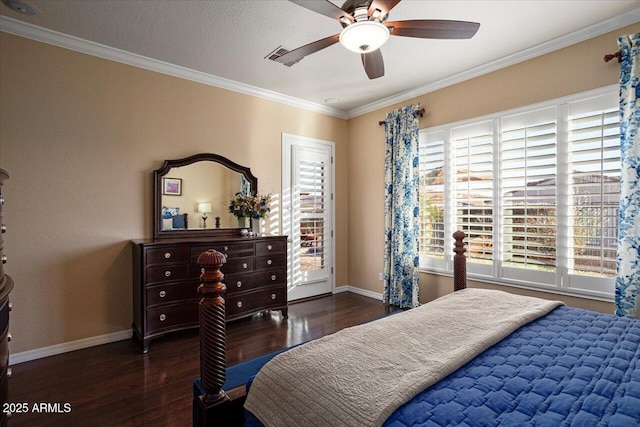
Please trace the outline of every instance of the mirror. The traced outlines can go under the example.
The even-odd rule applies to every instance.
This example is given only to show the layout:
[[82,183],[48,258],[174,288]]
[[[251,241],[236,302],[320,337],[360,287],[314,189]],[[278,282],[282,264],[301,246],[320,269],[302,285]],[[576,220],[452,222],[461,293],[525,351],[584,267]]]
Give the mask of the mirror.
[[226,158],[215,154],[204,153],[181,159],[165,160],[161,168],[154,171],[154,200],[153,219],[155,239],[186,237],[240,236],[238,219],[228,211],[230,200],[238,192],[255,195],[257,191],[257,179],[248,168],[237,164]]

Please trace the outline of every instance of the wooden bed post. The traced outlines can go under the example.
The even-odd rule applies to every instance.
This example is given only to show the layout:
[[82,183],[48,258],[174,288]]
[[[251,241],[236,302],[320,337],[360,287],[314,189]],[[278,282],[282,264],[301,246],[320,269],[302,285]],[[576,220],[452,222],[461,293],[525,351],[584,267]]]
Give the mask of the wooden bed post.
[[453,252],[455,252],[454,259],[454,291],[458,291],[467,287],[466,276],[466,257],[464,254],[466,251],[463,240],[466,236],[464,232],[460,231],[453,232],[453,237],[455,240]]
[[227,287],[221,282],[224,276],[220,268],[226,261],[225,255],[217,251],[211,249],[199,255],[197,262],[204,270],[200,277],[201,283],[197,290],[202,297],[199,306],[200,344],[200,364],[201,386],[206,393],[198,398],[199,415],[199,425],[216,425],[216,420],[207,418],[207,414],[218,413],[225,413],[225,407],[230,406],[230,400],[222,388],[226,379],[226,358],[225,301],[223,297]]

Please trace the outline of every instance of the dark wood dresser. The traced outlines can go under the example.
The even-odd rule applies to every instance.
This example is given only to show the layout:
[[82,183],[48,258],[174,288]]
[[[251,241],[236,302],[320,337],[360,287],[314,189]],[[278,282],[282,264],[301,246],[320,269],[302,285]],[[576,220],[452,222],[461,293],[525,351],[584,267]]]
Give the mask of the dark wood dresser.
[[0,335],[0,399],[2,406],[2,412],[0,412],[0,426],[5,426],[11,413],[5,412],[5,404],[8,398],[8,380],[11,374],[9,366],[9,352],[8,343],[11,337],[8,331],[9,323],[9,312],[11,308],[9,300],[9,295],[13,287],[13,281],[10,276],[6,275],[4,269],[4,265],[7,261],[7,257],[4,251],[4,235],[7,229],[3,221],[3,212],[5,201],[3,193],[3,184],[9,177],[5,170],[0,169],[0,228],[1,226],[0,238]]
[[287,241],[286,236],[247,237],[219,237],[151,240],[133,240],[133,334],[141,343],[141,352],[146,353],[151,340],[166,333],[198,326],[198,304],[201,297],[197,291],[200,281],[201,268],[196,262],[199,255],[210,248],[227,255],[227,261],[220,270],[224,273],[223,282],[226,286],[226,321],[249,316],[265,310],[282,310],[283,317],[287,318]]

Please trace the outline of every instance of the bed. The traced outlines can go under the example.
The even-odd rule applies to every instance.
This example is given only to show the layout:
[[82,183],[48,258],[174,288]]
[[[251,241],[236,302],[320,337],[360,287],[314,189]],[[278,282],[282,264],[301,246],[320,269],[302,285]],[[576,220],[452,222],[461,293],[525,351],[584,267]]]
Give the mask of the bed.
[[[340,332],[281,353],[263,356],[251,366],[258,374],[247,373],[249,395],[244,384],[225,392],[221,390],[227,370],[218,366],[218,376],[205,379],[213,351],[217,351],[218,361],[224,363],[223,339],[216,347],[201,347],[206,354],[194,401],[194,421],[201,425],[377,425],[399,426],[576,425],[640,426],[640,321],[568,307],[559,302],[517,297],[495,291],[466,289],[463,233],[456,232],[454,293],[421,307]],[[383,343],[381,353],[391,353],[389,358],[374,351],[372,342]],[[213,331],[203,324],[202,337]],[[339,348],[339,357],[332,353],[332,348]],[[454,326],[449,330],[443,329],[445,324]],[[407,324],[423,328],[406,328]]]
[[162,218],[162,231],[177,230],[184,230],[188,229],[188,213],[179,214],[180,207],[172,207],[162,206],[161,214]]

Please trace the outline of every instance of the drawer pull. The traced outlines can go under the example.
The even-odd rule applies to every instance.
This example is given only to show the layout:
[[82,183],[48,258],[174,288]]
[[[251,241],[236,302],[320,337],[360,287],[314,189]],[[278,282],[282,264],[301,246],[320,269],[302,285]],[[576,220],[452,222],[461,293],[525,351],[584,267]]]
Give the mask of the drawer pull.
[[171,275],[171,271],[167,270],[167,272],[166,270],[164,274],[166,277],[170,277]]
[[12,340],[12,335],[13,334],[9,333],[7,335],[7,342],[11,342]]
[[272,275],[271,278],[272,281],[275,281],[277,277],[275,276],[277,275]]
[[271,294],[271,299],[274,300],[276,299],[276,294],[274,293],[275,294]]
[[205,271],[205,268],[201,268],[201,273],[202,275]]
[[267,248],[270,252],[272,249],[272,245],[268,245]]
[[228,249],[228,246],[224,246],[224,250],[225,252],[228,251],[229,247]]
[[164,321],[166,320],[166,316],[165,314],[161,314],[159,317],[160,321]]
[[164,255],[165,259],[169,259],[171,258],[171,254],[170,252],[166,252]]
[[243,263],[242,266],[245,270],[248,266],[248,264],[247,263]]
[[165,290],[161,290],[159,293],[160,298],[164,298],[166,296],[166,292]]
[[267,265],[272,265],[272,260],[270,259],[268,260],[267,261]]
[[242,287],[242,282],[240,281],[237,282],[237,286],[238,288]]
[[237,305],[238,308],[241,308],[243,304],[242,305],[242,301],[238,301],[236,305]]
[[2,255],[2,264],[6,264],[7,262],[7,257],[6,255]]
[[12,376],[12,369],[13,368],[9,367],[7,369],[7,378],[11,378]]
[[11,311],[12,311],[12,302],[8,302],[8,310]]
[[4,224],[3,223],[0,227],[2,233],[5,233],[7,229],[6,225]]

